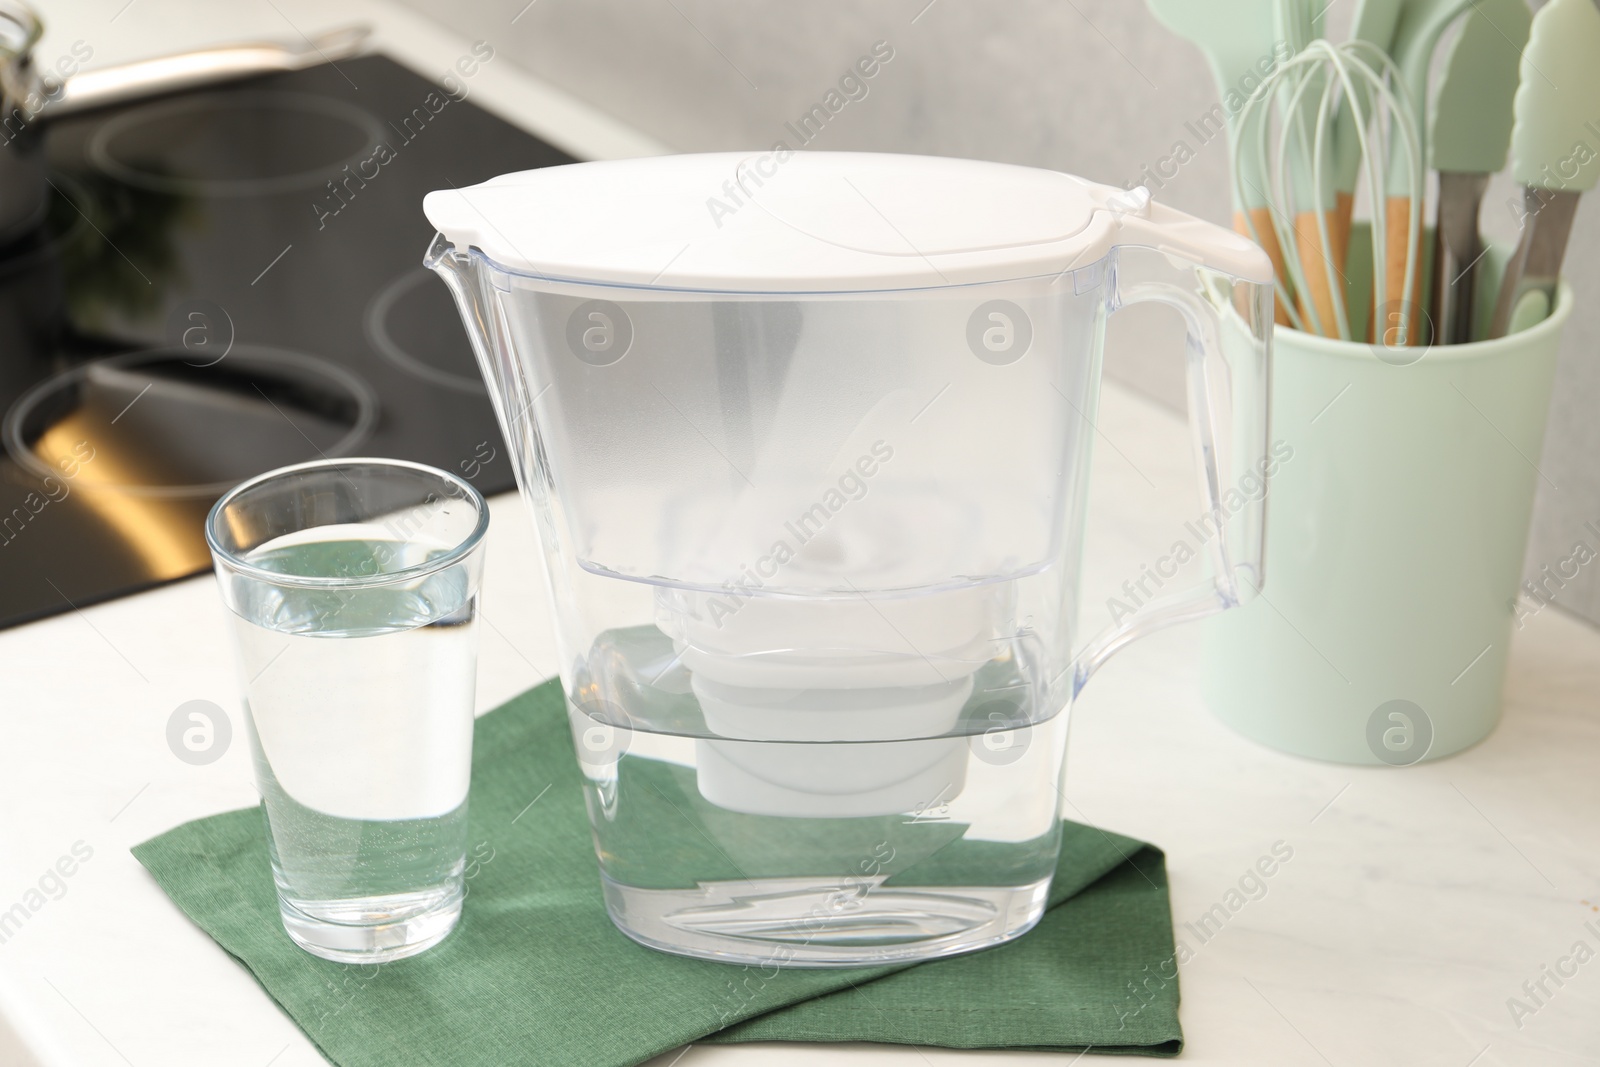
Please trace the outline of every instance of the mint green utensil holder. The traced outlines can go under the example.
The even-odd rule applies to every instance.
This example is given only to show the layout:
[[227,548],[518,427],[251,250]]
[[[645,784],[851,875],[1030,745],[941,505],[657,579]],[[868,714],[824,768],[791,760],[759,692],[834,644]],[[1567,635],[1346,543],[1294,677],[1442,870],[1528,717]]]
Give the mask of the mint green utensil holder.
[[[1215,715],[1247,737],[1292,754],[1345,763],[1403,765],[1450,755],[1483,740],[1497,725],[1516,595],[1522,570],[1558,346],[1574,297],[1563,282],[1553,313],[1541,323],[1501,339],[1425,349],[1388,349],[1312,336],[1280,327],[1275,334],[1272,397],[1273,437],[1293,450],[1271,481],[1267,499],[1267,555],[1262,596],[1207,622],[1204,693]],[[1486,320],[1497,291],[1505,250],[1495,248],[1480,271],[1477,311]],[[1368,291],[1366,278],[1350,277],[1351,292]],[[1353,246],[1351,265],[1368,260]]]

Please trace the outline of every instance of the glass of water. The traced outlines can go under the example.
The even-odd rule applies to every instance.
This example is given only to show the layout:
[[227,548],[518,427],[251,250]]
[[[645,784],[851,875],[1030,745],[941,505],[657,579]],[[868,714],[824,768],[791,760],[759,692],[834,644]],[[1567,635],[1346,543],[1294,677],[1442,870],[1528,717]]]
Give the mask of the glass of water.
[[267,822],[271,862],[287,935],[310,953],[331,960],[372,963],[412,956],[443,940],[457,924],[462,908],[476,664],[476,610],[488,513],[484,498],[468,483],[443,471],[404,461],[359,458],[320,461],[283,468],[244,482],[216,502],[205,527],[225,603],[231,611],[249,734]]

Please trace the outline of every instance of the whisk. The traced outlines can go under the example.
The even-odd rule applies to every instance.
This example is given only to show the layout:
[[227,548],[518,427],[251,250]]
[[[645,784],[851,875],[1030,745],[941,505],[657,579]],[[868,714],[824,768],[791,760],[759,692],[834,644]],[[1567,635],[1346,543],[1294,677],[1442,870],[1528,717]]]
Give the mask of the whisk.
[[[1417,308],[1425,169],[1424,144],[1399,69],[1382,49],[1361,39],[1338,43],[1314,36],[1308,21],[1296,21],[1295,3],[1280,3],[1280,23],[1295,53],[1264,80],[1241,109],[1232,166],[1238,191],[1267,201],[1274,237],[1283,251],[1287,277],[1275,280],[1277,298],[1294,328],[1326,336],[1353,339],[1345,273],[1348,233],[1336,212],[1338,158],[1356,154],[1358,179],[1372,205],[1384,206],[1391,168],[1403,175],[1410,204],[1400,306],[1385,305],[1391,269],[1387,212],[1374,208],[1371,221],[1373,308],[1368,327],[1381,344],[1403,344],[1416,333],[1412,309]],[[1268,189],[1247,188],[1251,175],[1264,176]],[[1251,221],[1251,238],[1264,242]]]

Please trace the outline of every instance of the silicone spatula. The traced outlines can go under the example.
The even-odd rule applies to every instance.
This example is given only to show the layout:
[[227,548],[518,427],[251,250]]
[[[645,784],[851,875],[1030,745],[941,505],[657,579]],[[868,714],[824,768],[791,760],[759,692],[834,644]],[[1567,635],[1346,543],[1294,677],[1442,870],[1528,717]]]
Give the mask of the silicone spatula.
[[[1422,203],[1413,204],[1410,189],[1413,173],[1426,166],[1426,158],[1412,159],[1402,144],[1391,146],[1385,214],[1387,232],[1386,263],[1387,292],[1380,295],[1389,316],[1399,316],[1400,344],[1413,344],[1419,339],[1421,319],[1421,255],[1411,259],[1409,241],[1413,212],[1422,213]],[[1468,7],[1472,0],[1406,0],[1391,45],[1391,54],[1398,67],[1417,130],[1425,130],[1428,83],[1434,52],[1444,31]],[[1402,307],[1408,274],[1412,283],[1412,299],[1409,306]]]
[[[1273,0],[1146,0],[1151,13],[1167,28],[1197,46],[1208,60],[1222,101],[1233,95],[1247,96],[1263,77],[1258,63],[1278,61]],[[1280,279],[1288,279],[1282,251],[1277,241],[1268,205],[1266,176],[1259,171],[1254,153],[1241,153],[1241,183],[1247,191],[1245,202],[1235,202],[1235,230],[1247,236],[1253,236],[1268,254]],[[1230,154],[1240,140],[1235,108],[1225,107]],[[1276,319],[1279,324],[1288,324],[1286,309],[1278,307]]]
[[1530,38],[1521,60],[1521,81],[1515,96],[1511,148],[1512,176],[1522,187],[1524,217],[1519,242],[1508,263],[1490,329],[1491,338],[1505,335],[1514,321],[1531,317],[1517,307],[1526,301],[1541,301],[1551,307],[1578,198],[1600,181],[1600,154],[1594,148],[1600,129],[1600,12],[1592,0],[1551,0],[1534,16]]
[[1443,60],[1444,70],[1435,95],[1429,131],[1431,165],[1438,173],[1438,201],[1430,311],[1437,343],[1452,344],[1469,341],[1472,330],[1476,268],[1482,252],[1478,215],[1490,175],[1504,168],[1512,134],[1513,99],[1517,89],[1521,53],[1528,40],[1533,14],[1524,0],[1476,0],[1462,30]]

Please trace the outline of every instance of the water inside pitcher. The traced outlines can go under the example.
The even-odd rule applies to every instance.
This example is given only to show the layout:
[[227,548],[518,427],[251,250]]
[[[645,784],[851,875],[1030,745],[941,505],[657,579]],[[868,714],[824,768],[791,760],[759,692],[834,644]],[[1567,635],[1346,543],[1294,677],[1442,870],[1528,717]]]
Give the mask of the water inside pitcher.
[[[425,211],[440,232],[426,260],[451,286],[491,390],[540,539],[557,625],[562,677],[610,915],[629,937],[668,951],[731,961],[827,966],[932,958],[1006,941],[1038,922],[1056,869],[1068,706],[1099,661],[1148,628],[1233,606],[1261,584],[1260,500],[1229,505],[1222,488],[1265,463],[1270,267],[1255,245],[1130,193],[1046,171],[951,159],[805,152],[792,156],[723,154],[569,165],[429,195]],[[1151,603],[1101,635],[1079,634],[1075,612],[1106,316],[1138,299],[1170,304],[1185,319],[1199,490],[1217,526],[1202,585]]]

